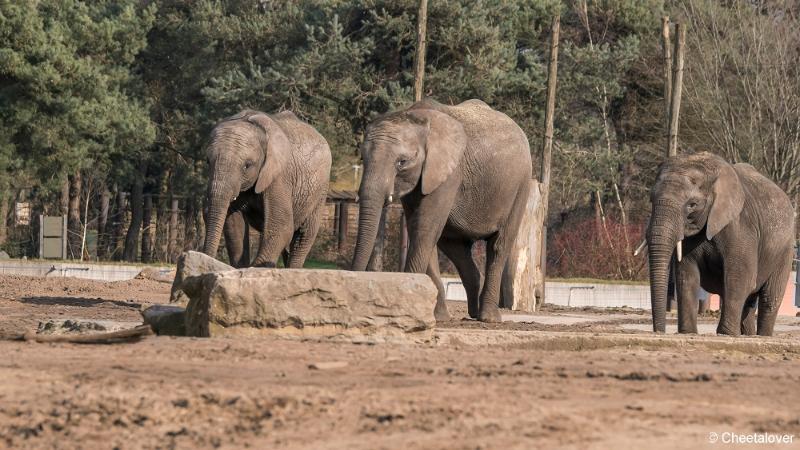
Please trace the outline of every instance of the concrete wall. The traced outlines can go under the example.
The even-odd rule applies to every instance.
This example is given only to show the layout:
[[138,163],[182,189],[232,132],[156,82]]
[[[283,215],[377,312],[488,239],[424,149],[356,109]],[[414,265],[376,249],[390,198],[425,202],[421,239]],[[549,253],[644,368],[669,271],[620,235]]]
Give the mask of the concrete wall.
[[[2,260],[0,264],[0,274],[8,274],[39,277],[70,277],[106,281],[117,281],[134,279],[145,267],[129,265],[89,264],[77,262],[58,262],[11,260]],[[167,267],[151,267],[153,270],[166,273],[174,269]]]
[[[621,307],[625,306],[633,308],[650,309],[650,290],[649,285],[640,285],[580,283],[546,281],[545,302],[550,304],[577,307],[589,306],[594,307]],[[780,311],[781,315],[794,316],[800,312],[800,308],[795,303],[795,288],[796,272],[790,274]],[[458,278],[443,278],[448,300],[466,301],[466,294],[461,283]],[[710,299],[711,309],[718,309],[719,301],[718,296],[712,295]]]

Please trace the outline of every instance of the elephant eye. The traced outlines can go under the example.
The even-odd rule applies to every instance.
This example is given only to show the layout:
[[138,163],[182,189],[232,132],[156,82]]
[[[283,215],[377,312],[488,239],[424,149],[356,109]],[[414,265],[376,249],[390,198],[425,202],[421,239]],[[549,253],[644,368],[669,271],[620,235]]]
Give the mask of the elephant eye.
[[247,170],[253,166],[252,162],[249,162],[249,161],[244,164],[244,170]]
[[408,159],[400,159],[397,163],[398,168],[402,169],[403,168],[408,164]]

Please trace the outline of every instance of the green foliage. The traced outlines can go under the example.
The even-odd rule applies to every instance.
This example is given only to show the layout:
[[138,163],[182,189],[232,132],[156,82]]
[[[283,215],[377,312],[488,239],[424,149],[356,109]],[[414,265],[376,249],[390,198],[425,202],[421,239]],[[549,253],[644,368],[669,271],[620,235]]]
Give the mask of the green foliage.
[[0,159],[0,173],[20,181],[19,169],[24,165],[27,175],[38,181],[35,185],[50,189],[60,181],[65,173],[90,167],[101,172],[108,170],[114,159],[127,158],[126,153],[142,149],[151,143],[154,137],[154,129],[133,68],[136,55],[147,45],[146,35],[154,19],[156,6],[140,8],[135,0],[84,1],[43,1],[34,2],[0,3],[0,118],[2,140],[0,153],[16,155]]
[[[273,113],[288,108],[317,128],[329,140],[334,158],[332,177],[335,187],[353,189],[352,165],[359,162],[358,148],[365,126],[377,115],[412,102],[418,0],[97,0],[34,0],[27,2],[0,1],[0,195],[17,195],[24,187],[44,204],[51,204],[66,175],[83,171],[91,179],[130,193],[137,181],[146,193],[159,195],[155,207],[163,209],[168,194],[178,195],[184,208],[199,217],[206,180],[203,146],[210,129],[220,119],[247,107]],[[793,192],[800,190],[798,120],[797,10],[778,2],[724,2],[701,0],[439,0],[429,2],[425,94],[449,104],[477,97],[514,118],[529,136],[537,176],[543,123],[551,18],[558,12],[562,21],[550,210],[553,215],[591,208],[593,193],[615,208],[617,191],[632,223],[643,218],[652,176],[664,152],[664,107],[660,42],[661,16],[667,14],[689,24],[681,135],[684,150],[702,147],[754,165]]]

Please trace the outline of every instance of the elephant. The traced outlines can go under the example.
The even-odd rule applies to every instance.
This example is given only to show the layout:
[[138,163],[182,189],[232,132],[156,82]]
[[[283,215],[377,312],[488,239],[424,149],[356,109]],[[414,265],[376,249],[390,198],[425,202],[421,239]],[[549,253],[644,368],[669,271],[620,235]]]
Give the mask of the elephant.
[[[439,274],[436,246],[455,264],[467,292],[469,316],[487,322],[501,321],[498,302],[502,274],[522,219],[530,189],[532,167],[528,141],[522,129],[510,118],[479,100],[469,100],[454,106],[443,105],[431,99],[425,99],[405,109],[381,116],[368,125],[361,148],[364,170],[359,192],[359,223],[352,270],[365,270],[375,243],[378,223],[384,206],[399,198],[407,219],[409,239],[405,272],[426,273],[433,279],[439,293],[434,312],[437,321],[447,320],[449,316],[445,302],[445,292]],[[480,271],[472,257],[471,248],[478,239],[487,241],[485,276],[482,284]]]
[[690,155],[670,157],[660,166],[651,194],[652,211],[646,237],[648,243],[653,326],[655,332],[665,332],[665,310],[668,272],[672,259],[676,260],[676,285],[679,333],[697,333],[697,303],[695,294],[700,287],[721,297],[721,314],[716,333],[736,336],[757,334],[767,336],[773,335],[776,317],[783,297],[791,267],[794,242],[794,210],[788,197],[783,190],[747,163],[730,164],[720,157],[707,151]]
[[[331,153],[327,142],[313,127],[297,118],[290,110],[271,115],[259,111],[246,110],[222,120],[212,129],[206,150],[210,173],[207,189],[207,214],[204,253],[216,257],[221,233],[224,232],[230,262],[236,267],[258,266],[275,267],[278,257],[282,255],[285,267],[294,268],[302,267],[316,237],[327,194],[331,161]],[[261,237],[258,252],[251,265],[247,235],[248,225],[260,231]]]

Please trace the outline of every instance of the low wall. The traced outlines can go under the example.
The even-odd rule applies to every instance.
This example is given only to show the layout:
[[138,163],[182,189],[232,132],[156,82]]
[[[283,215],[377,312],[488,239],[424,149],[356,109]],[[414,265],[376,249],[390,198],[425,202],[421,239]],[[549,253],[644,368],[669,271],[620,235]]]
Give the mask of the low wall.
[[[13,260],[1,260],[0,265],[0,274],[31,276],[36,277],[70,277],[106,281],[117,281],[134,279],[145,267],[141,266],[86,263],[76,262],[61,262]],[[155,271],[167,273],[174,269],[167,267],[148,267]]]
[[[649,285],[638,285],[570,282],[547,281],[545,286],[545,302],[549,304],[576,307],[627,307],[643,309],[650,309],[650,290]],[[789,278],[786,290],[779,314],[793,316],[800,312],[800,308],[795,303],[795,287],[796,273],[792,272]],[[459,278],[446,277],[442,279],[449,300],[455,300],[466,301],[466,294]],[[713,294],[710,299],[710,307],[714,310],[719,308],[719,297]]]

